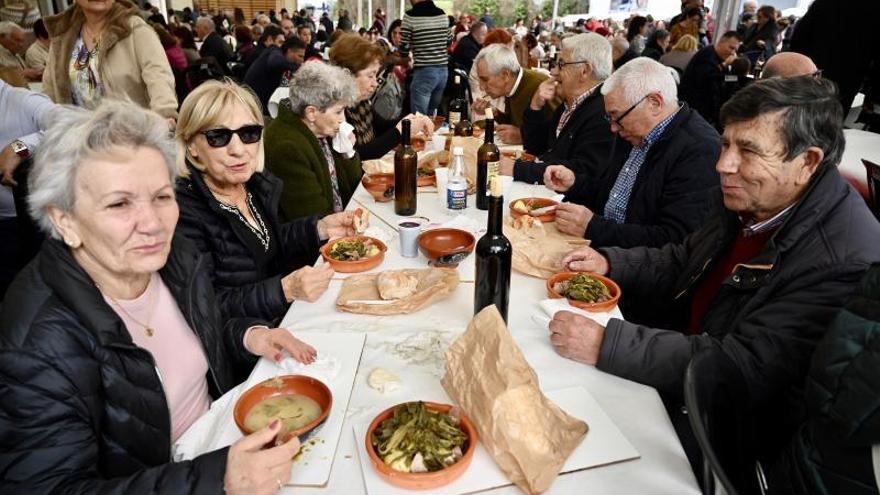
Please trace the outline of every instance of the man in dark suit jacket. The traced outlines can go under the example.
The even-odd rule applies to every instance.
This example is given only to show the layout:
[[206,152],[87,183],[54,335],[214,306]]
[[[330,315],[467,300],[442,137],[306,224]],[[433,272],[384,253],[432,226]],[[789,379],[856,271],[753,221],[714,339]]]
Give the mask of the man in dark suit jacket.
[[268,102],[274,92],[280,85],[285,73],[294,72],[304,63],[306,47],[300,38],[291,38],[283,43],[280,47],[274,44],[267,47],[256,61],[249,68],[244,78],[243,82],[252,89],[259,99],[263,109],[263,114],[268,114]]
[[225,74],[230,75],[230,72],[227,63],[232,57],[232,51],[228,44],[217,34],[214,21],[207,17],[200,17],[197,21],[195,27],[196,33],[202,39],[202,43],[199,53],[202,58],[206,58],[210,57],[214,58]]
[[[600,90],[603,81],[610,76],[612,68],[611,45],[605,38],[594,33],[584,33],[563,40],[558,69],[553,72],[553,77],[541,83],[524,113],[522,131],[524,150],[538,158],[534,162],[521,159],[514,162],[512,158],[502,157],[501,173],[514,176],[515,180],[530,183],[542,183],[545,169],[552,164],[563,165],[577,174],[592,178],[598,178],[610,164],[624,161],[631,147],[624,141],[615,142],[614,136],[604,118],[604,103]],[[556,96],[564,101],[551,116],[542,110]]]
[[483,22],[476,22],[470,29],[469,33],[458,41],[452,55],[452,61],[456,68],[460,68],[470,74],[474,59],[482,48],[483,42],[489,30]]
[[[606,110],[612,131],[633,146],[625,161],[612,164],[599,179],[590,180],[561,165],[548,166],[545,172],[545,185],[559,192],[566,192],[566,201],[556,209],[556,225],[562,232],[587,237],[594,247],[612,246],[625,247],[647,246],[659,247],[671,242],[679,242],[687,235],[701,227],[707,216],[713,191],[716,195],[719,179],[714,166],[720,154],[720,139],[718,133],[697,112],[677,102],[675,83],[667,68],[648,57],[638,57],[616,71],[602,86]],[[634,101],[626,96],[632,91],[648,90]]]
[[729,31],[716,40],[715,44],[703,48],[694,55],[684,71],[679,88],[679,97],[687,103],[711,124],[716,125],[719,121],[719,114],[722,103],[722,90],[728,70],[736,59],[737,50],[740,44],[740,36],[734,31]]

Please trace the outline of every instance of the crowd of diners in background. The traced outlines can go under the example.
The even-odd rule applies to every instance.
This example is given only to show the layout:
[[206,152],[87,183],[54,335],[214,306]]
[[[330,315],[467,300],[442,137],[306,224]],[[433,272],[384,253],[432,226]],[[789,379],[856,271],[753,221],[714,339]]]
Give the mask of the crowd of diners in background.
[[0,447],[1,491],[46,493],[62,489],[119,492],[185,491],[273,492],[299,446],[297,439],[259,452],[278,431],[273,426],[190,462],[169,462],[171,444],[222,394],[246,378],[257,358],[315,360],[315,350],[277,325],[294,300],[316,301],[327,291],[333,272],[328,265],[313,266],[323,242],[355,231],[349,202],[363,176],[362,160],[383,157],[399,143],[404,118],[416,134],[431,136],[461,78],[474,122],[493,109],[498,139],[521,146],[533,159],[503,157],[500,173],[565,195],[556,213],[558,230],[591,241],[564,259],[569,269],[607,274],[623,287],[622,315],[604,326],[571,313],[559,313],[550,324],[551,343],[560,356],[657,388],[699,476],[699,452],[681,415],[683,373],[692,356],[708,347],[724,353],[749,388],[742,405],[762,420],[755,450],[778,493],[849,493],[874,486],[870,447],[880,440],[876,410],[880,355],[880,225],[866,202],[837,170],[844,146],[843,120],[857,92],[864,92],[867,123],[880,96],[878,51],[834,48],[841,38],[861,47],[876,46],[877,6],[852,6],[843,21],[832,0],[816,0],[802,19],[782,17],[778,10],[746,0],[735,28],[722,33],[701,1],[685,0],[679,15],[663,20],[637,15],[621,21],[585,18],[562,30],[540,15],[498,23],[499,12],[446,13],[430,0],[411,0],[412,8],[392,23],[379,7],[368,26],[356,26],[349,13],[261,12],[248,20],[241,9],[167,11],[122,0],[77,0],[69,9],[27,27],[0,21],[0,312]]

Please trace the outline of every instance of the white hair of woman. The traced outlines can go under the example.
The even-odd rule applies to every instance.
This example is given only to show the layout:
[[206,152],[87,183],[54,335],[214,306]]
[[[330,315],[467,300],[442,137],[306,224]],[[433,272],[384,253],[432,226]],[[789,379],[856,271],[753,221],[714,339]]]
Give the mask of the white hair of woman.
[[579,62],[584,61],[589,63],[593,71],[593,77],[597,80],[602,81],[607,79],[611,75],[613,62],[612,61],[612,52],[610,43],[602,36],[592,32],[579,34],[571,37],[567,37],[562,40],[562,50],[570,51],[570,57],[572,62]]
[[659,93],[662,97],[664,105],[670,105],[677,104],[677,90],[675,82],[667,67],[654,60],[647,57],[638,57],[628,62],[618,69],[606,80],[601,89],[601,94],[606,95],[620,87],[625,101],[632,105],[647,95],[653,93]]
[[521,67],[514,50],[510,47],[500,43],[496,43],[483,48],[476,56],[473,63],[474,67],[483,59],[486,63],[486,68],[490,75],[496,75],[505,69],[509,71],[513,74],[517,74]]
[[313,106],[323,113],[330,107],[339,103],[346,107],[352,106],[356,100],[358,95],[357,85],[349,70],[321,62],[313,61],[303,65],[295,72],[289,84],[289,98],[291,110],[297,115],[302,116],[307,106]]
[[45,133],[34,159],[34,163],[29,178],[29,210],[41,229],[53,238],[61,239],[48,214],[49,207],[54,206],[65,212],[72,212],[76,199],[75,179],[79,168],[94,156],[110,153],[117,149],[131,150],[140,147],[154,148],[163,156],[172,185],[176,177],[177,144],[169,134],[167,121],[158,115],[130,102],[106,100],[94,111],[72,106],[56,107],[49,120],[51,124]]

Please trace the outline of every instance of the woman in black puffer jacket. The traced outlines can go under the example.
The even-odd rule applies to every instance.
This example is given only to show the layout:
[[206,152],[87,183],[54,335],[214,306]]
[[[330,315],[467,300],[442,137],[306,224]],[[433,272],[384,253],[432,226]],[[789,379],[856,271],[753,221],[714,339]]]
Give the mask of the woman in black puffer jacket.
[[837,316],[823,341],[816,349],[805,388],[805,397],[809,416],[777,463],[771,475],[770,484],[773,494],[822,495],[842,494],[849,495],[865,495],[878,493],[872,461],[872,446],[880,443],[880,265],[873,265],[863,280],[860,292]]
[[79,109],[59,109],[38,153],[30,179],[30,209],[48,236],[35,260],[22,271],[7,293],[0,320],[0,493],[243,493],[274,493],[289,476],[291,456],[299,450],[298,439],[260,452],[281,431],[278,423],[248,436],[230,446],[184,462],[171,462],[171,445],[222,394],[239,382],[260,356],[275,358],[282,347],[303,362],[314,360],[315,351],[283,329],[269,329],[258,320],[220,318],[208,272],[211,264],[186,238],[173,236],[179,212],[173,194],[175,144],[167,137],[167,124],[158,116],[127,103],[106,102],[92,113]]
[[352,212],[341,212],[321,218],[311,216],[284,223],[279,221],[279,208],[282,197],[283,182],[263,170],[262,114],[258,102],[250,91],[230,81],[210,81],[201,85],[188,96],[182,105],[176,130],[179,147],[177,193],[181,211],[179,231],[195,242],[201,252],[211,255],[214,263],[213,281],[222,312],[230,317],[245,316],[258,317],[273,321],[281,318],[294,299],[314,301],[324,293],[334,272],[327,263],[317,268],[309,266],[315,261],[321,243],[329,238],[354,234]]

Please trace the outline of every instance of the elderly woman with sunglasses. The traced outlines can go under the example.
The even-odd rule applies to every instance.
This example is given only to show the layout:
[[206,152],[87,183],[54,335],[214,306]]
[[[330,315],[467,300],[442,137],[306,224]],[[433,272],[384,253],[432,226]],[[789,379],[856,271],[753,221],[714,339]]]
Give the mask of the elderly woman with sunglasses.
[[105,102],[93,112],[65,107],[53,115],[30,175],[30,211],[48,236],[36,258],[20,274],[7,294],[0,315],[0,458],[0,493],[240,493],[274,493],[290,477],[291,457],[300,449],[297,439],[261,451],[280,434],[280,424],[271,425],[225,448],[182,462],[170,462],[172,443],[209,409],[210,402],[235,386],[260,356],[275,358],[282,347],[306,363],[314,360],[314,350],[296,340],[288,330],[259,327],[260,319],[224,319],[217,310],[206,258],[191,241],[175,233],[179,209],[174,197],[175,144],[168,136],[166,123],[158,116],[131,103]]
[[289,85],[289,104],[280,106],[278,116],[266,129],[266,167],[284,181],[284,188],[281,205],[285,218],[292,219],[316,214],[325,215],[343,211],[359,183],[362,173],[359,156],[354,150],[354,143],[338,136],[341,125],[345,122],[345,109],[355,102],[358,92],[355,80],[347,70],[319,62],[311,62],[303,65],[293,76]]
[[178,166],[181,177],[177,184],[178,201],[181,208],[180,230],[197,244],[202,252],[211,254],[215,289],[224,314],[231,316],[251,316],[275,320],[283,316],[289,305],[295,298],[314,302],[328,287],[333,271],[327,264],[315,269],[309,265],[316,257],[321,243],[329,238],[353,234],[353,213],[345,212],[324,217],[308,216],[285,223],[279,220],[279,202],[282,197],[282,181],[264,170],[262,137],[263,121],[259,103],[251,92],[231,82],[208,81],[199,86],[183,102],[176,131],[180,150]]

